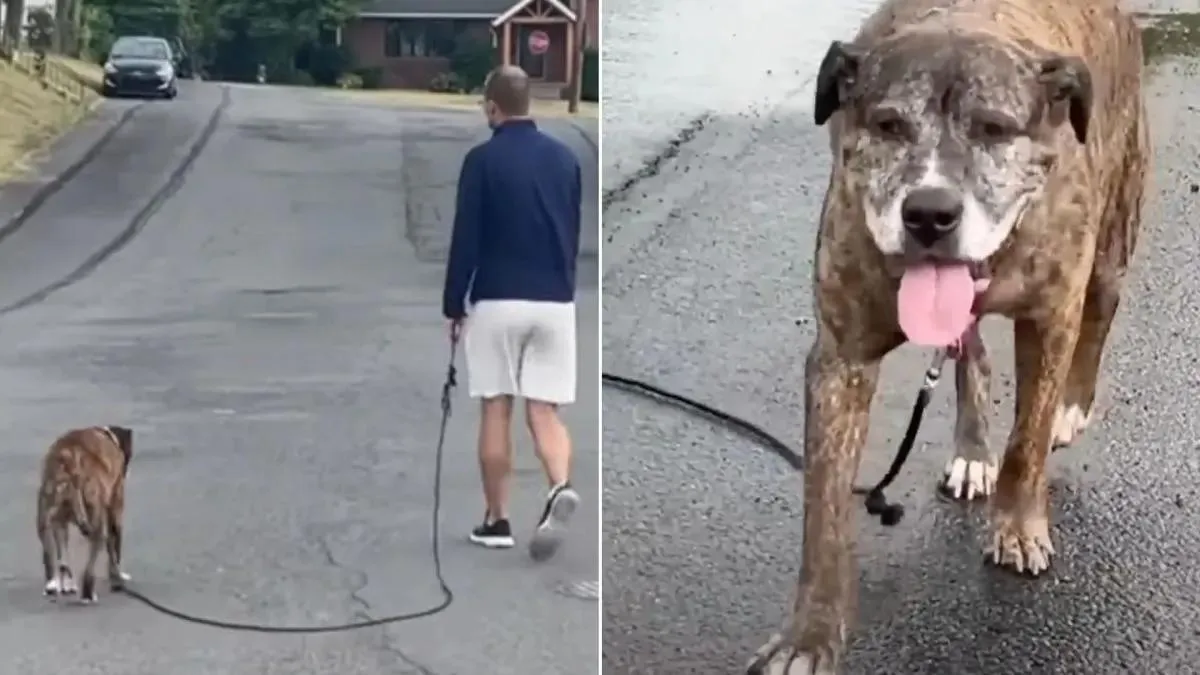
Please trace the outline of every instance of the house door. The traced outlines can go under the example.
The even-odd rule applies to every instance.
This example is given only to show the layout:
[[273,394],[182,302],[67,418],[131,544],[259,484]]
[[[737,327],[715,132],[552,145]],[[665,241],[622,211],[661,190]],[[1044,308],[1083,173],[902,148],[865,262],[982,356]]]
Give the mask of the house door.
[[525,25],[517,24],[517,42],[516,46],[517,54],[517,63],[528,75],[532,79],[543,79],[545,75],[545,66],[546,54],[534,54],[530,48],[530,37],[533,33],[543,29],[536,25]]

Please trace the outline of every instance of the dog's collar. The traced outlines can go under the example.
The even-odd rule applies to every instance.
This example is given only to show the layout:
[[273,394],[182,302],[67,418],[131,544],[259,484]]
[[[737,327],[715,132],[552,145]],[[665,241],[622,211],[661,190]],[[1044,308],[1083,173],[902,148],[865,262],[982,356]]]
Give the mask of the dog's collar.
[[120,442],[116,435],[109,426],[101,426],[96,428],[109,437],[116,446],[120,447]]

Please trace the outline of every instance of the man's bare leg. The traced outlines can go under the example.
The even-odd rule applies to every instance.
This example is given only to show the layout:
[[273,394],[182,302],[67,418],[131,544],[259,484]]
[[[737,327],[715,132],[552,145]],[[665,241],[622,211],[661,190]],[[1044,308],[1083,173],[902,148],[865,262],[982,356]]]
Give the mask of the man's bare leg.
[[538,401],[528,400],[526,404],[526,415],[527,423],[535,444],[535,451],[543,466],[550,488],[566,483],[569,479],[571,455],[571,442],[568,430],[559,417],[557,405]]
[[508,507],[512,466],[511,421],[513,398],[509,396],[498,396],[482,400],[478,450],[483,486],[489,521],[508,519]]
[[515,544],[508,519],[508,510],[512,462],[511,432],[512,396],[503,395],[482,399],[478,445],[478,453],[486,507],[485,521],[471,533],[471,542],[491,548],[510,548]]
[[526,405],[527,422],[534,440],[536,452],[543,466],[550,489],[543,511],[530,546],[530,556],[541,562],[553,556],[561,544],[570,519],[579,503],[579,496],[570,485],[569,479],[572,449],[569,432],[559,416],[557,405],[541,401],[527,400]]

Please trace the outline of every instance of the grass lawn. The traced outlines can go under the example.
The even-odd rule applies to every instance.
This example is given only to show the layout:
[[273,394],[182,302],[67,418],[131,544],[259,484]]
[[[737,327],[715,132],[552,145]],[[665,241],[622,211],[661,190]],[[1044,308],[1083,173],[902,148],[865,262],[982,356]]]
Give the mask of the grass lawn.
[[[415,90],[328,90],[334,95],[355,98],[370,102],[399,106],[425,107],[452,110],[480,111],[481,96],[474,95],[438,93]],[[531,114],[536,117],[572,117],[567,113],[567,101],[533,100]],[[599,104],[591,102],[580,102],[578,117],[597,118],[599,111]]]
[[[87,83],[93,80],[99,85],[100,68],[72,60],[55,58],[54,62],[63,67],[51,69],[53,73],[48,78],[51,86],[45,86],[27,72],[9,63],[0,62],[0,182],[11,180],[27,171],[33,157],[86,115],[99,96]],[[71,81],[72,73],[77,73],[78,83]]]

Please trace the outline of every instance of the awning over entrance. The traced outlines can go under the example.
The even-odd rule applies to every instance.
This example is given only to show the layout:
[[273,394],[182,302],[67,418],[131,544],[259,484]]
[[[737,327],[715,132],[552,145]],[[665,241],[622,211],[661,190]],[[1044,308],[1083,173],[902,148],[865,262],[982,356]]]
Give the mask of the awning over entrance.
[[558,83],[566,83],[578,57],[578,38],[576,25],[580,18],[573,8],[561,0],[520,0],[492,21],[493,29],[499,33],[502,59],[504,65],[516,64],[523,68],[532,79]]
[[573,10],[558,0],[519,0],[515,4],[502,14],[493,20],[492,25],[497,28],[502,26],[522,14],[532,15],[531,18],[550,18],[550,10],[556,11],[558,16],[564,18],[571,23],[575,23],[579,19]]

